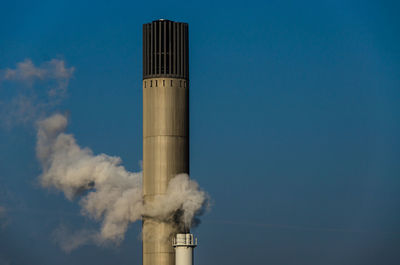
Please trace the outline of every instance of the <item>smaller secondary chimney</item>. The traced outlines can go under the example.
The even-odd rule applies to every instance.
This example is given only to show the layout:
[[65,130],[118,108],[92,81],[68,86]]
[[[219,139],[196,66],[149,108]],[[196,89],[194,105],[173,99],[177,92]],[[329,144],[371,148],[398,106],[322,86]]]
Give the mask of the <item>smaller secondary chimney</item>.
[[193,265],[193,250],[197,245],[197,238],[194,240],[193,234],[192,234],[186,233],[188,234],[177,234],[175,238],[173,240],[173,245],[175,249],[175,265]]

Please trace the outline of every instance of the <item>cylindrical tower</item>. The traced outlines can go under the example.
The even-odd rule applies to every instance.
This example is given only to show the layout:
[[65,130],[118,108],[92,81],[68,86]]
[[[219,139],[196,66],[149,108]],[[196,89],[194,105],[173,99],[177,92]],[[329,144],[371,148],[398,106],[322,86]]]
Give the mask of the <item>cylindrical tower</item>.
[[177,234],[173,241],[173,245],[175,249],[175,265],[193,265],[193,250],[197,245],[197,239],[194,239],[193,235],[189,233],[185,234]]
[[[189,173],[189,80],[188,57],[188,24],[166,20],[158,20],[143,25],[143,194],[145,203],[152,201],[156,195],[165,193],[170,179],[180,173]],[[172,246],[172,240],[176,233],[183,233],[173,221],[165,222],[143,216],[142,232],[143,244],[143,265],[175,265],[175,259],[174,250]]]

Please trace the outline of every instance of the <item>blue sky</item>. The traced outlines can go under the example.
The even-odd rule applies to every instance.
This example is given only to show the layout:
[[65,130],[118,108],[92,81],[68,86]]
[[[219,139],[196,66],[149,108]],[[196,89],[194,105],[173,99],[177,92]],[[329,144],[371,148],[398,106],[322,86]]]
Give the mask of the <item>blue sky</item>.
[[[202,218],[203,223],[194,231],[200,241],[195,253],[195,264],[238,264],[311,265],[398,264],[400,236],[400,37],[399,4],[395,1],[152,1],[145,2],[122,1],[2,1],[0,12],[0,69],[15,69],[17,63],[29,59],[38,67],[53,59],[62,60],[67,68],[74,68],[68,87],[67,96],[61,103],[45,110],[50,114],[55,111],[68,114],[70,123],[67,132],[73,133],[81,146],[91,148],[95,154],[103,153],[121,157],[126,169],[139,172],[142,156],[142,57],[142,24],[161,18],[189,23],[190,41],[190,173],[210,195],[213,201],[212,210]],[[61,193],[44,189],[37,183],[41,170],[35,156],[36,133],[33,121],[22,124],[15,121],[15,125],[0,127],[0,204],[5,210],[0,212],[0,264],[141,264],[140,223],[131,224],[123,244],[118,247],[83,246],[69,253],[64,253],[54,241],[53,233],[60,225],[74,231],[84,228],[98,229],[99,224],[80,215],[78,202],[69,202]],[[21,91],[36,91],[36,103],[45,100],[43,90],[55,83],[37,82],[30,87],[25,83],[2,80],[0,84],[1,119],[5,119],[8,111],[4,107]]]

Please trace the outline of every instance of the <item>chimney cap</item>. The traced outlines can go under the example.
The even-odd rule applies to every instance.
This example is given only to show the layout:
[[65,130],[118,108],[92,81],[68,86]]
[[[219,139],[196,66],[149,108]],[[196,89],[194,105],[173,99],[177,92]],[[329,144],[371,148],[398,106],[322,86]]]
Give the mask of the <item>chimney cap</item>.
[[176,22],[164,19],[159,19],[143,25],[143,79],[164,77],[169,78],[176,78],[189,80],[189,52],[188,23]]

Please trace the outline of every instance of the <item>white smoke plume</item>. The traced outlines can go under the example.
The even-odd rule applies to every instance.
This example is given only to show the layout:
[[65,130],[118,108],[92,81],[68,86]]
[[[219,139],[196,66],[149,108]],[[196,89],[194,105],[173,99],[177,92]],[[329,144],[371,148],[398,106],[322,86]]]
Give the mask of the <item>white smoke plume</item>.
[[[32,123],[49,111],[63,100],[66,94],[69,81],[72,77],[75,70],[73,67],[66,68],[64,60],[52,59],[37,66],[33,63],[31,59],[26,59],[18,63],[15,68],[0,69],[0,92],[6,94],[10,94],[8,99],[4,101],[0,101],[0,125],[6,128],[11,128],[16,125]],[[7,91],[8,85],[11,87]],[[36,87],[37,83],[41,86]],[[19,84],[15,87],[13,84]]]
[[56,59],[52,59],[44,63],[39,66],[35,66],[31,60],[32,59],[25,59],[24,61],[17,63],[17,67],[14,69],[8,68],[4,70],[0,70],[1,72],[0,80],[4,80],[17,81],[22,82],[26,84],[31,85],[38,80],[54,80],[57,82],[57,86],[51,88],[48,92],[49,96],[63,95],[70,79],[74,71],[74,67],[66,68],[63,60]]
[[[85,237],[78,240],[78,243],[87,244],[89,235],[89,241],[113,241],[117,243],[122,241],[129,224],[138,220],[143,216],[154,218],[161,221],[170,221],[179,211],[179,225],[189,228],[197,222],[196,217],[203,212],[204,208],[208,205],[208,195],[200,189],[197,183],[184,174],[178,175],[170,181],[166,194],[158,196],[152,203],[144,204],[142,198],[142,173],[128,172],[121,164],[122,160],[118,157],[109,156],[105,154],[94,155],[90,148],[82,148],[77,144],[73,135],[64,133],[67,126],[67,118],[60,114],[56,114],[38,123],[37,142],[37,156],[42,166],[43,172],[39,179],[44,187],[60,189],[69,200],[80,198],[79,202],[82,208],[82,214],[101,222],[101,229],[98,235],[89,234]],[[72,249],[77,245],[75,240],[71,246],[65,249]]]

